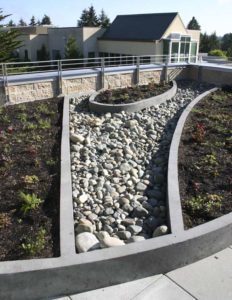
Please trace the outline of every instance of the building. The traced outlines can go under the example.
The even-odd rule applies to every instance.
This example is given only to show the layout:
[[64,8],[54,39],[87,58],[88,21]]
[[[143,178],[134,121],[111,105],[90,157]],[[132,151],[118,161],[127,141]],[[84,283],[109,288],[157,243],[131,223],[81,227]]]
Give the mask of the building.
[[[108,57],[106,56],[115,57],[119,56],[142,55],[147,56],[154,55],[161,56],[166,55],[170,61],[174,62],[189,61],[194,59],[198,54],[200,35],[200,31],[196,30],[188,30],[184,25],[178,13],[159,13],[155,14],[118,15],[112,24],[99,39],[98,44],[98,50],[101,56]],[[159,60],[158,56],[156,59]]]
[[[23,42],[23,46],[17,50],[20,60],[26,60],[37,61],[37,51],[44,45],[47,50],[50,59],[56,59],[65,58],[65,46],[69,37],[75,37],[79,48],[85,58],[101,56],[102,57],[109,57],[115,61],[120,60],[120,57],[129,56],[128,63],[131,59],[130,56],[144,56],[142,59],[147,62],[165,60],[172,62],[195,61],[198,54],[200,35],[200,31],[186,29],[178,13],[159,13],[153,14],[119,15],[107,30],[99,27],[68,27],[62,28],[50,26],[20,27],[21,34],[19,38]],[[151,55],[157,56],[150,59]]]
[[104,32],[106,30],[98,27],[85,27],[81,28],[77,27],[64,27],[64,28],[49,26],[28,26],[24,27],[16,28],[20,30],[20,34],[19,38],[22,42],[22,46],[17,50],[19,58],[24,61],[30,60],[31,61],[37,61],[37,51],[41,49],[44,45],[46,49],[49,55],[48,55],[50,59],[56,59],[65,58],[65,48],[67,41],[69,37],[74,37],[76,40],[79,48],[84,57],[93,57],[98,56],[97,45],[99,36],[100,38]]

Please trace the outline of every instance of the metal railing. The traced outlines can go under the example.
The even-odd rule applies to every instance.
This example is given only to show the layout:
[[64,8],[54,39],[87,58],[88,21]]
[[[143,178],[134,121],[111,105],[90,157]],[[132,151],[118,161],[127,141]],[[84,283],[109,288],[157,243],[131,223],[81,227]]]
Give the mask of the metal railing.
[[162,66],[181,63],[197,62],[197,56],[181,56],[173,55],[174,56],[165,55],[133,56],[127,55],[115,55],[113,56],[91,58],[71,59],[54,60],[44,61],[22,62],[14,62],[4,63],[0,65],[0,81],[3,85],[5,90],[5,94],[9,96],[8,86],[9,80],[13,80],[17,79],[19,75],[25,75],[25,80],[30,79],[30,76],[34,78],[40,78],[44,75],[58,78],[59,88],[59,93],[62,93],[62,81],[65,76],[79,74],[84,74],[88,72],[100,72],[102,79],[102,87],[104,87],[104,76],[105,72],[112,70],[116,67],[128,67],[136,70],[137,74],[137,82],[139,82],[139,73],[141,68],[148,67]]

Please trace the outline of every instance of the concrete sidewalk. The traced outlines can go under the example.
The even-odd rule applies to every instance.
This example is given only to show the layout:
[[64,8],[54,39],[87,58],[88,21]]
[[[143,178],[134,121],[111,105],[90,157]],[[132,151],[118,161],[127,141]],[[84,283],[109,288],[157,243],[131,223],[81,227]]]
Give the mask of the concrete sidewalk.
[[164,275],[161,274],[130,282],[87,292],[56,299],[57,300],[111,300],[162,300],[189,300],[193,299],[206,300],[232,300],[232,247],[229,247],[224,250],[217,253],[205,259],[199,261],[195,263],[173,271]]

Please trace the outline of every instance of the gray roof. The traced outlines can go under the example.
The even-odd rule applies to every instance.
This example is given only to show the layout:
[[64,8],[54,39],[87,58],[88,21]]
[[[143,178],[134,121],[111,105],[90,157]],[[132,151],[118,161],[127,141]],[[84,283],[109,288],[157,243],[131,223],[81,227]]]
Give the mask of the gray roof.
[[125,15],[120,15],[116,17],[116,18],[100,39],[101,40],[119,40],[124,41],[122,40],[129,41],[151,41],[160,40],[167,29],[171,23],[178,14],[177,12],[173,13],[161,13],[147,14]]

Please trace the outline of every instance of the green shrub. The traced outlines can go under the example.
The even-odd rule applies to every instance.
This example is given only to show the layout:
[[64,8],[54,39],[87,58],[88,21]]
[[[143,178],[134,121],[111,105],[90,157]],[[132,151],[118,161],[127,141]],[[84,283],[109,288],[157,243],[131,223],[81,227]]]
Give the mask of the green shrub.
[[210,215],[214,213],[216,211],[220,210],[221,208],[223,197],[219,195],[215,194],[207,194],[203,196],[201,196],[193,197],[187,201],[186,200],[186,205],[189,210],[194,213],[198,213],[200,214],[205,213]]
[[35,255],[40,253],[45,247],[46,241],[45,239],[46,231],[44,228],[40,227],[39,231],[35,239],[36,240],[29,239],[31,238],[26,238],[25,242],[21,244],[22,248],[27,255]]
[[22,202],[23,202],[22,205],[21,209],[24,214],[25,215],[28,211],[33,209],[37,209],[39,206],[43,201],[33,193],[32,194],[28,194],[24,193],[21,191],[19,194],[19,196]]
[[216,50],[212,50],[207,54],[210,56],[215,56],[222,57],[226,58],[226,53],[223,51],[219,49],[214,49]]

